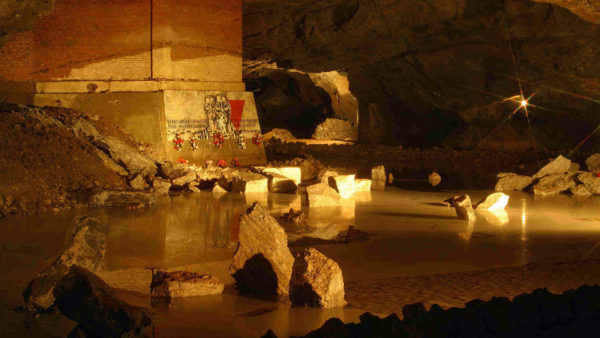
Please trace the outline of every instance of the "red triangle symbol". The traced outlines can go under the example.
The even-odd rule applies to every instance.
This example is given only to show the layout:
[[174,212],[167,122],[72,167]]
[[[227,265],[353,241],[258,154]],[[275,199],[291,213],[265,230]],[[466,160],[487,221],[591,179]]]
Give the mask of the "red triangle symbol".
[[236,130],[239,130],[245,103],[245,100],[229,100],[229,101],[231,108],[231,114],[230,118]]

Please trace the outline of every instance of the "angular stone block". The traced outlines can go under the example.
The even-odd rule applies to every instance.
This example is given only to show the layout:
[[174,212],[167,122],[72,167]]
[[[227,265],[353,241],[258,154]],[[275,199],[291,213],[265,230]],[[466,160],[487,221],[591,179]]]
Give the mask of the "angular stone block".
[[352,197],[356,191],[355,186],[355,175],[336,175],[338,176],[333,176],[329,178],[329,182],[332,187],[338,192],[343,199],[346,199]]
[[499,210],[505,208],[509,200],[509,196],[503,193],[499,192],[500,193],[494,193],[489,195],[477,205],[476,210]]
[[386,179],[385,167],[382,165],[374,167],[371,171],[372,187],[373,192],[374,191],[385,191]]
[[518,175],[514,173],[499,173],[497,177],[499,179],[495,187],[495,191],[501,191],[522,190],[532,184],[534,180],[532,177],[528,176]]
[[306,189],[308,197],[308,203],[310,207],[314,207],[335,206],[340,205],[341,201],[341,196],[334,189],[327,185],[323,183],[319,183],[314,185],[308,186]]
[[248,172],[239,172],[234,175],[232,182],[231,189],[232,192],[250,193],[268,192],[268,178],[262,175],[254,173]]
[[470,197],[467,195],[461,195],[463,196],[458,196],[453,199],[453,203],[458,218],[467,220],[472,221],[476,219],[476,217],[472,205]]
[[368,179],[355,179],[355,191],[358,192],[370,192],[371,190],[372,184],[372,180]]

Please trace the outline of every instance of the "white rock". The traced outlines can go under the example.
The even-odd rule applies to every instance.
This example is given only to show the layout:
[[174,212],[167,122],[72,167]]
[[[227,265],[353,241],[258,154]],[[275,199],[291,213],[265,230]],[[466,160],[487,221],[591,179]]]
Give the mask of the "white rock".
[[541,178],[547,175],[551,174],[564,173],[569,171],[571,167],[571,161],[561,155],[560,155],[541,169],[534,175],[533,174],[533,179]]
[[509,196],[503,193],[499,192],[495,193],[489,195],[477,205],[476,210],[497,210],[505,208],[509,200]]
[[340,195],[344,199],[352,197],[356,191],[355,186],[355,175],[337,175],[339,176],[334,176],[330,178],[330,186],[333,182],[333,187]]
[[355,179],[355,188],[356,192],[371,192],[372,180],[368,179]]
[[341,201],[341,197],[336,190],[327,185],[323,183],[319,183],[314,185],[308,186],[306,189],[308,197],[308,203],[310,207],[314,207],[335,206],[340,205]]

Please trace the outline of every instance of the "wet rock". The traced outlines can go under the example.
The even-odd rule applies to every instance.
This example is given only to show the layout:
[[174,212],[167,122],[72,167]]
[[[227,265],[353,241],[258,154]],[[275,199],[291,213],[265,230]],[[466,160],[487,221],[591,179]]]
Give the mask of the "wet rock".
[[308,203],[310,207],[314,207],[335,206],[340,205],[341,201],[341,197],[336,190],[327,185],[323,183],[319,183],[314,185],[308,186],[306,189],[308,197]]
[[324,122],[320,124],[316,127],[315,132],[312,136],[313,139],[328,140],[356,140],[358,136],[357,128],[347,121],[339,119],[328,118]]
[[599,177],[594,173],[587,172],[585,173],[580,173],[577,177],[577,178],[591,193],[596,194],[600,194],[600,177]]
[[305,246],[331,244],[344,244],[356,242],[360,242],[368,240],[369,234],[352,226],[337,224],[331,224],[323,227],[312,227],[308,226],[288,234],[288,240],[289,246]]
[[292,208],[290,208],[288,213],[284,213],[281,217],[281,221],[290,226],[288,231],[295,232],[306,227],[307,222],[307,218],[305,212],[304,214],[301,210],[297,210],[297,211]]
[[499,179],[495,187],[495,191],[501,191],[522,190],[529,186],[533,183],[534,179],[529,176],[519,175],[512,173],[499,173],[497,177]]
[[76,220],[73,227],[67,235],[66,247],[55,261],[41,272],[31,281],[23,293],[23,297],[28,311],[47,311],[53,307],[55,300],[52,292],[56,283],[66,274],[70,266],[75,264],[86,268],[93,271],[99,270],[103,267],[106,248],[106,238],[108,229],[106,225],[100,223],[97,219],[89,217],[83,217]]
[[197,273],[185,271],[174,271],[168,272],[160,271],[156,271],[152,277],[151,292],[151,297],[168,298],[174,298],[220,294],[224,290],[224,285],[216,276],[204,275]]
[[188,165],[181,163],[166,161],[168,162],[161,163],[158,169],[158,173],[164,178],[172,180],[180,177],[184,176],[191,171]]
[[428,181],[430,184],[430,185],[434,187],[440,184],[442,179],[440,175],[436,172],[432,172],[428,177]]
[[470,197],[467,195],[461,195],[463,196],[458,196],[453,199],[453,205],[455,209],[457,216],[460,219],[470,220],[475,220],[476,218],[472,205]]
[[152,322],[149,313],[146,309],[130,305],[118,299],[111,287],[94,274],[78,266],[72,266],[67,274],[60,279],[53,290],[57,308],[68,318],[75,321],[86,331],[96,336],[105,337],[120,337],[124,335],[133,335],[140,334],[143,328],[149,326]]
[[281,175],[276,173],[265,173],[268,179],[268,188],[270,192],[283,193],[295,193],[297,189],[297,186],[295,182],[287,177]]
[[588,171],[593,171],[600,170],[600,153],[596,153],[588,157],[585,161],[586,166]]
[[292,276],[290,282],[290,299],[293,305],[301,306],[320,307],[328,308],[340,306],[344,306],[346,303],[344,299],[344,282],[341,270],[336,262],[328,258],[314,248],[310,248],[297,255],[293,267]]
[[296,158],[292,160],[287,164],[299,167],[301,171],[301,177],[302,181],[310,180],[316,178],[319,172],[324,168],[323,164],[311,156],[306,157],[308,158]]
[[481,217],[482,216],[490,223],[497,226],[501,226],[507,223],[508,223],[509,219],[507,212],[503,209],[491,209],[489,210],[482,210],[480,213]]
[[330,186],[336,190],[340,194],[341,198],[349,198],[353,196],[356,190],[355,187],[355,175],[336,175],[338,176],[333,176],[329,178]]
[[372,181],[369,179],[355,179],[355,188],[356,192],[370,192],[372,188]]
[[229,269],[239,289],[243,291],[264,294],[276,294],[283,295],[289,293],[289,285],[294,259],[287,245],[287,237],[283,229],[264,207],[257,203],[255,203],[245,211],[240,220],[239,245]]
[[589,190],[584,184],[580,184],[576,186],[575,186],[570,189],[570,192],[575,196],[589,196],[593,195],[593,193],[589,191]]
[[571,167],[571,161],[561,155],[559,156],[546,165],[535,174],[533,175],[533,179],[541,178],[547,175],[554,174],[559,174],[564,173],[569,171]]
[[575,178],[577,175],[577,173],[560,173],[556,174],[551,174],[544,177],[540,179],[538,183],[534,185],[533,190],[534,194],[538,196],[548,196],[555,195],[568,190],[577,185]]
[[479,202],[476,208],[478,210],[495,210],[504,209],[509,201],[509,196],[503,193],[499,192],[488,195],[483,201]]
[[91,206],[96,207],[146,207],[154,204],[156,200],[156,196],[154,194],[146,192],[116,191],[103,191],[92,196],[91,201]]
[[159,177],[155,177],[154,179],[153,177],[152,185],[153,191],[157,194],[163,195],[168,194],[171,187],[171,183],[168,179],[164,179]]
[[146,182],[142,176],[141,175],[137,175],[136,177],[129,181],[129,184],[133,189],[138,190],[145,190],[147,187],[148,186]]
[[287,129],[283,129],[275,128],[276,129],[272,129],[269,133],[263,134],[263,142],[268,142],[272,139],[278,139],[283,141],[288,140],[294,140],[296,139],[292,133],[288,130]]
[[372,189],[374,191],[384,191],[385,189],[386,181],[386,177],[385,168],[382,164],[379,166],[373,167],[371,171]]
[[239,171],[234,173],[232,182],[231,187],[231,192],[252,193],[264,193],[269,192],[268,183],[268,178],[262,175],[250,172],[244,171]]
[[218,184],[215,184],[212,190],[212,192],[218,194],[227,193],[228,191],[226,190]]
[[121,166],[111,159],[106,153],[99,149],[95,148],[95,155],[102,161],[103,165],[110,169],[118,174],[123,177],[127,177],[129,175],[127,171]]
[[197,176],[196,172],[190,172],[182,176],[172,180],[172,187],[178,189],[184,189],[188,183],[189,183],[196,180]]
[[300,167],[279,167],[273,168],[269,167],[264,169],[260,172],[264,175],[273,174],[277,174],[281,176],[285,177],[293,181],[295,185],[300,185],[302,178],[302,173]]
[[117,163],[121,165],[132,175],[140,174],[144,177],[154,176],[157,173],[158,169],[154,161],[148,157],[142,154],[135,149],[124,142],[112,136],[109,136],[94,140],[93,143],[98,147],[109,153],[110,157]]

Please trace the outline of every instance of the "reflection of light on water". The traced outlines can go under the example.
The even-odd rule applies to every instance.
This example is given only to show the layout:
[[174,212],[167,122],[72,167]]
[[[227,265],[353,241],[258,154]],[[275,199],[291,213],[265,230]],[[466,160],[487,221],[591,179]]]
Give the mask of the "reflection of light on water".
[[527,215],[526,211],[527,205],[526,199],[521,199],[522,203],[521,226],[521,237],[520,258],[520,262],[522,266],[528,263],[528,259],[527,236]]

